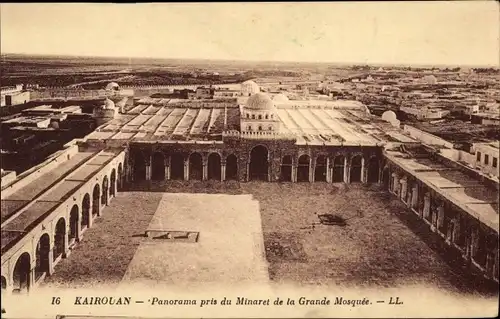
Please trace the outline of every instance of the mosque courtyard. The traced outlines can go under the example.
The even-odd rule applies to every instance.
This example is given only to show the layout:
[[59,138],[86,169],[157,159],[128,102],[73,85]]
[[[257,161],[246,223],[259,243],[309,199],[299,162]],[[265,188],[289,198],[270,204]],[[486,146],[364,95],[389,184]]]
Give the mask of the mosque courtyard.
[[[412,215],[399,202],[374,186],[315,183],[267,183],[261,182],[237,183],[171,181],[150,187],[135,185],[136,189],[119,193],[71,253],[69,257],[58,264],[53,275],[46,279],[44,286],[67,288],[106,286],[115,287],[123,283],[135,282],[147,285],[164,284],[179,286],[215,282],[232,284],[252,282],[257,283],[332,285],[344,287],[391,287],[418,285],[454,292],[466,292],[471,285],[456,269],[451,267],[433,247],[432,237],[418,235],[422,231],[409,225]],[[182,242],[144,237],[147,229],[199,232],[198,242]],[[342,216],[347,221],[347,226],[323,225],[317,215],[330,213]]]

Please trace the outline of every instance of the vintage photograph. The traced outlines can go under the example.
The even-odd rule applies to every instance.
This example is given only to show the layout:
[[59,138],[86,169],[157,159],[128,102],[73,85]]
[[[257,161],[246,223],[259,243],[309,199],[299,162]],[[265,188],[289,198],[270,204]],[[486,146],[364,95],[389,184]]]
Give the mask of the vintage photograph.
[[498,315],[499,281],[500,13],[497,1],[353,2],[307,3],[152,3],[134,4],[90,3],[0,4],[1,164],[1,292],[2,318],[112,318],[379,317],[493,317]]

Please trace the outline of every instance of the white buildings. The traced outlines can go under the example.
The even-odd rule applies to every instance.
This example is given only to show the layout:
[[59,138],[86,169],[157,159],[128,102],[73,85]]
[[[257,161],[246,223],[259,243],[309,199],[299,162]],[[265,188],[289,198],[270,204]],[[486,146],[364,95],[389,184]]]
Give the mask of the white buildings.
[[499,161],[500,141],[485,143],[475,143],[472,148],[475,155],[475,161],[473,166],[478,169],[487,174],[499,177]]

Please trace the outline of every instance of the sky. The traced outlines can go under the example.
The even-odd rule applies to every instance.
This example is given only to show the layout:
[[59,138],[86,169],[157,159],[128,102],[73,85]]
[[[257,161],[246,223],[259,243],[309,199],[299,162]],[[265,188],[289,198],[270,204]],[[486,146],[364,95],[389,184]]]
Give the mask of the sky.
[[498,1],[434,2],[374,2],[268,3],[206,3],[102,4],[96,3],[66,4],[0,4],[0,53],[15,53],[102,56],[121,57],[217,59],[244,60],[323,62],[383,64],[466,65],[499,65],[500,43],[500,14]]

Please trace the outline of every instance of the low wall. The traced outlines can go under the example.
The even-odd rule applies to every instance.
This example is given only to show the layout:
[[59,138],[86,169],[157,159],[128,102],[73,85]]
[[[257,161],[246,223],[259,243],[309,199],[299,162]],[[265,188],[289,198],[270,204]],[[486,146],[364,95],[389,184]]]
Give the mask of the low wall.
[[403,129],[410,134],[410,136],[423,142],[430,145],[438,145],[453,149],[453,143],[447,141],[432,134],[425,132],[414,127],[409,125],[404,125]]

